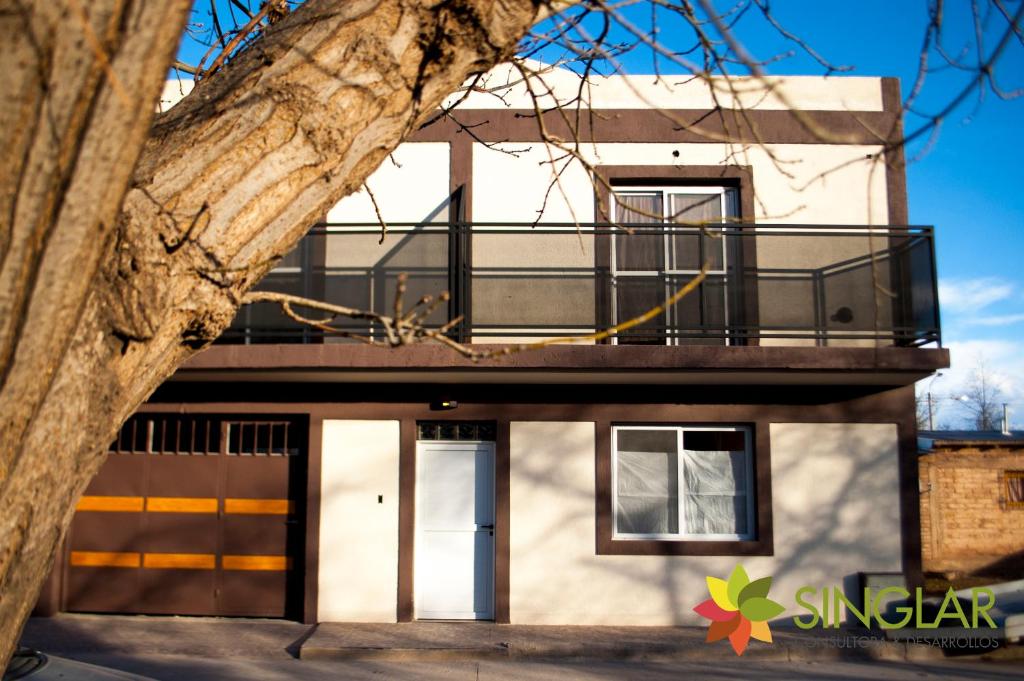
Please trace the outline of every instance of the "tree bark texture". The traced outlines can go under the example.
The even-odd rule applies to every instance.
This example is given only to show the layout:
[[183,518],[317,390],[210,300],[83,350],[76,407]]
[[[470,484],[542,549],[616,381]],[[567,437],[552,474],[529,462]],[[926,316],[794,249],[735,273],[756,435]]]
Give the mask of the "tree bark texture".
[[178,1],[72,0],[24,4],[0,0],[0,35],[16,54],[17,67],[0,73],[5,99],[0,105],[2,231],[0,235],[0,663],[8,659],[81,496],[121,423],[189,356],[213,340],[231,321],[241,298],[331,205],[356,189],[408,133],[471,74],[481,72],[513,54],[518,41],[544,10],[533,0],[308,0],[165,114],[151,117],[191,3]]

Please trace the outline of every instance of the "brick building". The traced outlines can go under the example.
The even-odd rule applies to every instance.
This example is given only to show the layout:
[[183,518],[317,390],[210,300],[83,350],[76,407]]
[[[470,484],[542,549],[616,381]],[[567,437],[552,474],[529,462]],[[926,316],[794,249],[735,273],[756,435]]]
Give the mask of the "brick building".
[[1007,434],[997,432],[921,431],[922,450],[919,463],[923,569],[927,573],[941,573],[952,577],[973,576],[1011,579],[1024,577],[1024,432],[1018,431]]

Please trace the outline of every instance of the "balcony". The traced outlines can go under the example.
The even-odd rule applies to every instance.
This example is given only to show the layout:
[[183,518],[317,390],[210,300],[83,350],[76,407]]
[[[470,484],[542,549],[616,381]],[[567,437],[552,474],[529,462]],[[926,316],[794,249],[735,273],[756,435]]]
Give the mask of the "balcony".
[[[659,304],[696,275],[704,262],[709,266],[706,280],[663,315],[600,342],[604,344],[631,345],[910,347],[941,344],[937,300],[933,232],[930,227],[736,224],[695,227],[663,223],[609,224],[389,224],[384,235],[379,224],[320,224],[257,287],[362,309],[391,311],[399,273],[408,274],[407,302],[448,290],[452,299],[426,320],[437,327],[460,317],[450,336],[467,344],[507,344],[602,332]],[[272,303],[245,306],[219,344],[299,343],[318,344],[356,342],[293,322]],[[364,321],[341,319],[331,323],[338,331],[381,339],[381,329]]]

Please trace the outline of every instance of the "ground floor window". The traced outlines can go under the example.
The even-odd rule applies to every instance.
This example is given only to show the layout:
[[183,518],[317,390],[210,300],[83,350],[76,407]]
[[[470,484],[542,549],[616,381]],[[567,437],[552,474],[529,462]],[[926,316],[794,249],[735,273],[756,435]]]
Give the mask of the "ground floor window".
[[748,540],[754,538],[753,461],[750,430],[742,426],[645,426],[617,426],[613,428],[613,500],[614,538],[619,539],[677,540]]

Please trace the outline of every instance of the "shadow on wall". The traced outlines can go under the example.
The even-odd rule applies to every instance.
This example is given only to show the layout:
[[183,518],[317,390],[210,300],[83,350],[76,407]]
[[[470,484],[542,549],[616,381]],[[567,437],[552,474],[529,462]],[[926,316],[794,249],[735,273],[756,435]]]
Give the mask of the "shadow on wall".
[[[804,611],[793,608],[796,589],[805,584],[821,588],[857,585],[857,571],[900,571],[899,495],[896,426],[889,424],[816,424],[797,438],[772,437],[772,483],[775,556],[645,556],[595,555],[596,538],[593,427],[588,421],[589,433],[563,422],[530,442],[529,451],[518,452],[513,441],[511,605],[513,623],[535,621],[554,624],[626,624],[699,625],[705,622],[691,610],[707,597],[706,576],[727,577],[736,564],[743,564],[752,578],[773,576],[772,597],[789,607],[783,621]],[[823,435],[837,443],[824,457],[821,453]],[[525,528],[521,517],[529,509],[530,518]]]

